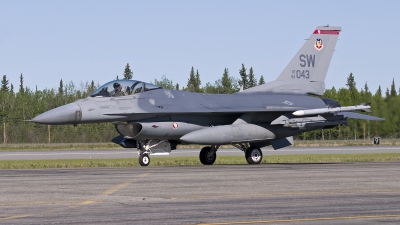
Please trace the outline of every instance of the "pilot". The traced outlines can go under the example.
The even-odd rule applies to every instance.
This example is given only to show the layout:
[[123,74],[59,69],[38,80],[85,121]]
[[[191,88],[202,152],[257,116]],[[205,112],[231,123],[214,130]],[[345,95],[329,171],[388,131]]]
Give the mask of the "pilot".
[[118,83],[114,83],[113,85],[114,89],[111,94],[112,97],[124,96],[125,94],[123,90],[122,89],[121,85]]

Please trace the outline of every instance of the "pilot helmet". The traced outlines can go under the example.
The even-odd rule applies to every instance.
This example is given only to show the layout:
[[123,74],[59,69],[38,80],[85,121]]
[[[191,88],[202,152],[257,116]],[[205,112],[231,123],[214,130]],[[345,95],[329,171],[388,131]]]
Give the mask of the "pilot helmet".
[[114,83],[113,85],[114,89],[121,87],[120,86],[120,84],[118,83]]

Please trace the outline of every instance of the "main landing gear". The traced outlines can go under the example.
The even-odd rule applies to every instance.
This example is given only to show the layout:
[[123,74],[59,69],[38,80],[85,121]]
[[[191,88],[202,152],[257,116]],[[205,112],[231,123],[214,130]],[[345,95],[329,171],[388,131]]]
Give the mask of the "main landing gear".
[[212,146],[207,146],[201,149],[199,156],[200,160],[203,165],[211,165],[215,162],[216,158],[217,157],[216,152],[219,147],[214,145]]
[[[263,156],[260,148],[256,146],[251,146],[248,144],[235,144],[234,146],[240,149],[245,152],[245,156],[246,160],[249,164],[260,164]],[[216,152],[219,147],[220,146],[207,146],[203,148],[202,148],[199,155],[200,160],[203,165],[211,165],[215,162],[216,158],[217,157]]]
[[250,164],[260,164],[262,160],[263,154],[262,156],[262,152],[260,148],[256,146],[251,146],[247,143],[243,143],[239,144],[234,144],[235,147],[243,151],[245,154],[246,161]]
[[246,149],[245,155],[246,161],[250,164],[260,164],[262,160],[263,154],[262,156],[262,152],[260,148],[256,146],[252,146]]

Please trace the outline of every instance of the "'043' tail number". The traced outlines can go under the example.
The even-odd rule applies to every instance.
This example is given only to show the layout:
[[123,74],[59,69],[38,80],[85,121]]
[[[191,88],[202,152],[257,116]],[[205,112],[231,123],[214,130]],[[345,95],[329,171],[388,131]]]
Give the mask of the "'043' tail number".
[[294,79],[309,79],[310,75],[309,74],[309,70],[292,70],[291,78]]

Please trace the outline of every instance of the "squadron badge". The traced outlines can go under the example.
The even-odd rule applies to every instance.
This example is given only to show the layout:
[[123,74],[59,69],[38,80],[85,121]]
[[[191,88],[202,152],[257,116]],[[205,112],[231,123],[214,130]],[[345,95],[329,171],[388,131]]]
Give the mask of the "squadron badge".
[[323,47],[322,40],[323,39],[317,38],[315,43],[315,47],[319,52]]

